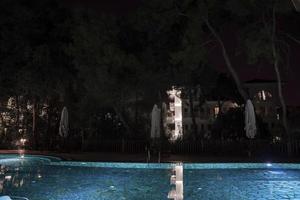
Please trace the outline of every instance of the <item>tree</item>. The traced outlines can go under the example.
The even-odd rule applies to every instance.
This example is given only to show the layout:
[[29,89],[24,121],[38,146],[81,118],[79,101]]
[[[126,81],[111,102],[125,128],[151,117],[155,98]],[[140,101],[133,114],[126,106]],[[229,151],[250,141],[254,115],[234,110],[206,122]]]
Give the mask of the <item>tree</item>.
[[[70,24],[69,12],[60,2],[47,0],[34,2],[22,1],[1,1],[2,12],[1,23],[3,30],[0,40],[2,45],[0,50],[1,64],[0,88],[7,88],[4,90],[7,98],[14,97],[16,104],[16,114],[15,119],[17,128],[20,125],[20,116],[29,116],[25,113],[32,113],[31,119],[23,119],[27,123],[31,121],[32,125],[25,128],[32,139],[30,140],[37,149],[43,137],[48,137],[46,133],[38,125],[38,120],[44,120],[43,109],[52,110],[53,103],[49,103],[59,99],[63,101],[67,98],[67,94],[74,88],[74,82],[76,82],[76,72],[73,67],[70,57],[65,53],[65,48],[70,44],[69,29]],[[47,112],[48,119],[49,124],[51,120],[51,114]]]
[[[221,35],[222,28],[226,27],[227,23],[233,19],[228,18],[225,7],[225,2],[220,2],[215,0],[211,1],[201,0],[188,0],[183,2],[182,9],[182,14],[190,19],[187,14],[189,10],[197,9],[198,12],[196,12],[198,16],[197,19],[199,19],[199,26],[203,28],[203,27],[207,27],[207,29],[219,45],[221,49],[223,58],[224,58],[225,64],[233,79],[241,96],[242,96],[245,101],[249,98],[247,93],[244,89],[243,84],[240,79],[233,65],[231,60],[227,49]],[[216,28],[214,27],[218,27],[218,31]]]
[[289,155],[291,152],[291,137],[287,117],[287,109],[285,100],[283,96],[282,69],[284,62],[285,53],[289,49],[289,45],[279,34],[281,31],[278,25],[278,21],[280,18],[284,20],[284,15],[290,12],[292,8],[290,2],[276,1],[267,1],[263,2],[257,1],[251,1],[251,3],[246,1],[236,1],[229,1],[230,5],[237,5],[246,11],[242,13],[235,10],[231,9],[236,16],[244,19],[247,18],[251,20],[243,30],[242,37],[241,37],[245,47],[248,59],[251,63],[258,63],[262,59],[267,60],[271,64],[272,64],[277,78],[278,94],[282,110],[282,121],[287,137]]
[[112,107],[118,115],[128,132],[139,132],[134,127],[139,122],[138,118],[144,118],[149,114],[154,103],[161,104],[165,95],[165,91],[173,85],[172,66],[169,60],[169,52],[177,43],[177,39],[167,37],[173,30],[177,23],[173,18],[168,11],[172,1],[165,1],[162,6],[160,1],[143,1],[140,8],[127,16],[112,16],[107,13],[97,14],[87,10],[82,10],[74,14],[76,15],[78,24],[73,33],[74,42],[70,49],[75,58],[74,62],[81,73],[84,80],[87,91],[87,102],[91,96],[99,101],[103,106]]

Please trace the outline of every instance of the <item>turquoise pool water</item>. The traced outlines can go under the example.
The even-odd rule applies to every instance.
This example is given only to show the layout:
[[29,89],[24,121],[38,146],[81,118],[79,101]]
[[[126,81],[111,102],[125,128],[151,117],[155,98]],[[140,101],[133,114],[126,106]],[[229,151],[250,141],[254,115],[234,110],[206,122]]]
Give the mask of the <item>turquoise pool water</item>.
[[[29,156],[22,158],[16,155],[0,155],[0,195],[20,196],[25,197],[31,200],[126,200],[162,200],[167,199],[167,194],[171,189],[170,182],[171,170],[174,164],[148,164],[126,163],[104,163],[82,162],[66,162],[53,157]],[[247,163],[245,164],[184,164],[184,200],[191,200],[269,200],[296,199],[300,200],[300,164],[269,164],[263,163],[255,164]]]

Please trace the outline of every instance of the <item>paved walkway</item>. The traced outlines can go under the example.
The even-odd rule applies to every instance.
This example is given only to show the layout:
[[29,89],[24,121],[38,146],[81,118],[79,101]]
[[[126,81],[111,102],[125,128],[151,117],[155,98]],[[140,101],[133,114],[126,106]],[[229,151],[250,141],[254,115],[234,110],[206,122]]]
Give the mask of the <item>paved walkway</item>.
[[[127,153],[93,152],[72,152],[64,153],[60,152],[40,151],[34,151],[26,150],[24,154],[45,155],[54,156],[59,157],[65,160],[76,161],[82,161],[105,162],[146,162],[146,153],[134,154]],[[279,162],[296,163],[300,163],[300,158],[295,157],[291,158],[287,158],[279,157],[274,158],[259,157],[261,158],[253,157],[250,158],[246,157],[240,157],[210,156],[204,157],[206,156],[192,155],[177,155],[172,154],[168,155],[161,155],[161,162],[180,162],[203,163],[210,163],[233,162]],[[17,150],[0,150],[0,154],[17,154],[20,152]],[[157,162],[157,156],[152,158],[150,162]]]

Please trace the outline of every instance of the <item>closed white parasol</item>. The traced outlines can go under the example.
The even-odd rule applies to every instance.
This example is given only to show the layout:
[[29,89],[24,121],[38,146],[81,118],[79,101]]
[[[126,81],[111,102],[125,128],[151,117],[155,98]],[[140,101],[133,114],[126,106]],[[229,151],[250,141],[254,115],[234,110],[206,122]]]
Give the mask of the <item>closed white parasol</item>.
[[59,133],[61,137],[66,138],[68,135],[69,129],[69,125],[68,112],[66,107],[64,107],[61,114],[61,118],[60,122]]
[[254,107],[251,101],[249,100],[247,100],[245,108],[245,126],[246,136],[251,139],[253,139],[255,137],[256,133],[256,123]]
[[151,135],[150,135],[152,139],[159,138],[160,136],[160,129],[161,115],[161,111],[157,106],[156,104],[155,104],[152,110],[151,119]]

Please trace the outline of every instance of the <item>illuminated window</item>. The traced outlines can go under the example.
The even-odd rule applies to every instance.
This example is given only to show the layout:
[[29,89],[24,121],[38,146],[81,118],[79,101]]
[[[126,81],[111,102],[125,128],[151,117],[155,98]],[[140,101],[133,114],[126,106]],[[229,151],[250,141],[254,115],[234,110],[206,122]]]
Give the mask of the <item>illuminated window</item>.
[[255,96],[256,99],[260,101],[267,101],[267,100],[272,98],[272,94],[270,92],[263,90],[262,90],[258,92]]
[[214,110],[214,114],[215,118],[218,116],[219,112],[219,107],[215,107]]
[[261,93],[261,98],[264,102],[266,99],[266,95],[264,90],[262,90]]
[[280,120],[280,116],[281,110],[278,106],[276,109],[276,119],[279,120]]

